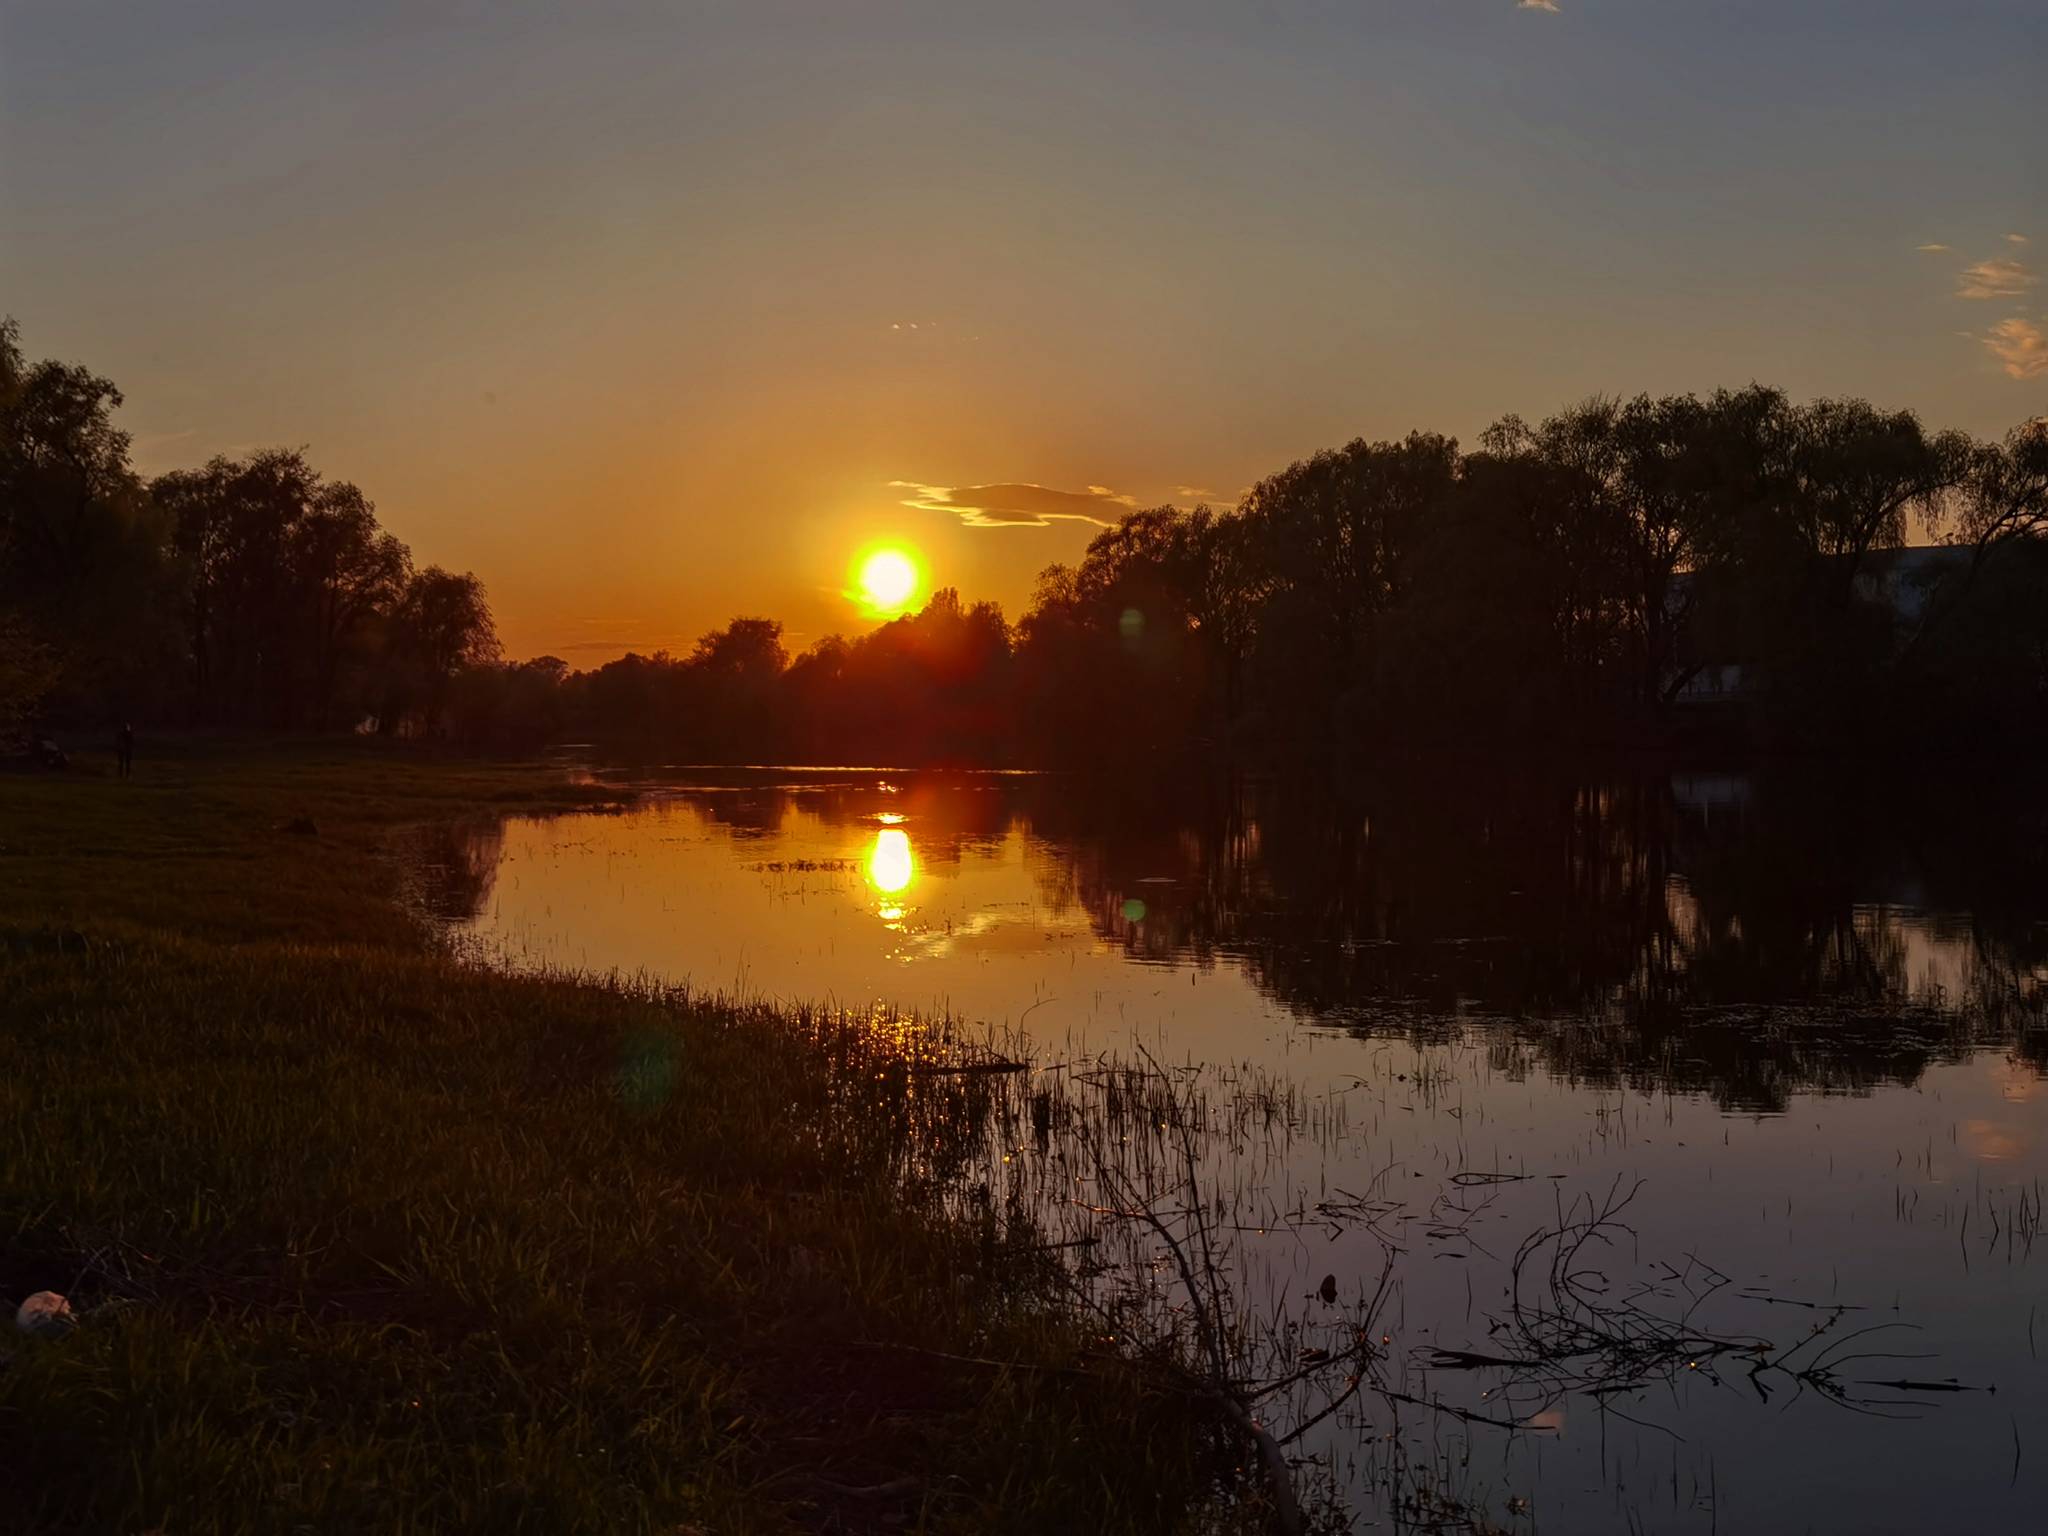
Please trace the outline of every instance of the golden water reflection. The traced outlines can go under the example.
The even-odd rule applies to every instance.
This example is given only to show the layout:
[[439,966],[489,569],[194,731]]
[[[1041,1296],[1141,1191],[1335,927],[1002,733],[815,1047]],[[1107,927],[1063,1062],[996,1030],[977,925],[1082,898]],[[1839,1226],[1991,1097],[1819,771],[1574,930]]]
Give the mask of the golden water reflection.
[[885,921],[896,922],[905,914],[898,898],[906,893],[915,879],[915,860],[907,834],[900,827],[885,826],[877,832],[867,857],[865,872],[869,884],[886,899],[878,911]]
[[[1457,1402],[1523,1428],[1470,1475],[1529,1498],[1569,1529],[1617,1530],[1619,1494],[1596,1483],[1607,1466],[1672,1467],[1699,1498],[1680,1493],[1659,1528],[1832,1529],[2021,1529],[2048,1489],[2038,1457],[2012,1475],[2011,1422],[2048,1422],[2048,1376],[2015,1347],[2041,1294],[2042,1244],[2027,1249],[2048,1157],[2048,812],[1914,782],[1869,804],[1833,777],[1751,792],[1634,780],[1587,800],[1538,778],[1483,792],[1432,777],[1334,803],[1289,785],[1100,787],[1067,779],[775,773],[699,777],[618,815],[510,820],[476,851],[424,847],[439,910],[474,912],[466,937],[514,967],[636,971],[842,1003],[908,1057],[931,1051],[918,1015],[1023,1038],[1054,1060],[1129,1053],[1133,1041],[1224,1072],[1268,1073],[1306,1108],[1263,1111],[1279,1151],[1256,1171],[1236,1131],[1218,1140],[1219,1187],[1296,1210],[1303,1189],[1363,1189],[1394,1165],[1418,1233],[1440,1195],[1473,1215],[1470,1237],[1421,1267],[1466,1278],[1405,1288],[1401,1315],[1410,1340],[1487,1350],[1483,1297],[1507,1294],[1516,1238],[1556,1222],[1557,1200],[1645,1185],[1629,1216],[1644,1255],[1699,1257],[1740,1281],[1720,1294],[1733,1331],[1797,1338],[1814,1321],[1749,1294],[1895,1308],[1933,1360],[1866,1372],[1999,1385],[1999,1394],[1950,1393],[1908,1426],[1919,1454],[1887,1458],[1828,1426],[1858,1415],[1748,1417],[1747,1402],[1688,1371],[1670,1405],[1698,1415],[1680,1449],[1609,1449],[1627,1421],[1558,1404],[1462,1395]],[[1247,1306],[1281,1308],[1330,1273],[1369,1275],[1384,1261],[1371,1232],[1295,1258],[1293,1233],[1247,1239]],[[1656,1284],[1683,1310],[1685,1286],[1660,1270],[1639,1275],[1611,1256],[1615,1285]],[[1475,1197],[1431,1174],[1498,1169],[1510,1179]],[[660,1089],[667,1061],[631,1059],[633,1090]],[[939,1082],[920,1088],[928,1112],[944,1115]],[[1031,1170],[1041,1153],[987,1144]]]

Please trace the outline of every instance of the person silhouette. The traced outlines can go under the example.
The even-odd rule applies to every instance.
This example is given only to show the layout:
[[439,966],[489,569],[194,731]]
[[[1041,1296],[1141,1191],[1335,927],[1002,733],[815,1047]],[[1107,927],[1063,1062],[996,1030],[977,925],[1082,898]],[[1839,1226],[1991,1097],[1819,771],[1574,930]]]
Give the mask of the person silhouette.
[[132,777],[134,745],[134,731],[131,723],[123,723],[120,729],[117,742],[118,772],[121,779]]

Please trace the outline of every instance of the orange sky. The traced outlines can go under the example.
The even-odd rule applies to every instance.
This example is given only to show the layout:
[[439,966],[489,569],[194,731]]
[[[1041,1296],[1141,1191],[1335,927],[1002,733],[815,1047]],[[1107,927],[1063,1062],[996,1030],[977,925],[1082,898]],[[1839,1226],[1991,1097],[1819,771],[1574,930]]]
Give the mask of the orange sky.
[[484,577],[509,651],[593,664],[628,648],[679,647],[739,612],[783,618],[794,646],[867,623],[844,594],[855,549],[895,537],[921,553],[934,579],[1019,612],[1042,565],[1079,556],[1098,514],[1206,493],[1227,504],[1250,481],[1320,447],[1427,426],[1470,438],[1504,411],[1535,416],[1596,391],[1705,389],[1763,379],[1802,395],[1856,392],[1986,434],[2048,409],[2034,236],[2048,240],[2038,9],[2010,0],[1942,12],[1886,1],[1674,8],[1611,0],[1235,5],[724,4],[216,3],[142,8],[79,0],[0,10],[0,290],[31,354],[85,359],[123,385],[139,466],[153,472],[264,444],[304,444],[323,471],[359,482],[416,554]]

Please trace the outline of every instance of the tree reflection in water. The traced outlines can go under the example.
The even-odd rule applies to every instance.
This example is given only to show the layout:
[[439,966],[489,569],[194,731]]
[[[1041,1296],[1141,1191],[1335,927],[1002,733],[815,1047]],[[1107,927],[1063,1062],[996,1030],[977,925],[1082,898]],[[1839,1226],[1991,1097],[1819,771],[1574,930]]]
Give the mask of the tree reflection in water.
[[471,920],[483,912],[498,875],[504,847],[504,823],[497,819],[426,825],[415,830],[401,860],[407,892],[417,908],[438,921],[457,923]]
[[[1632,772],[1589,778],[1541,768],[1317,783],[1171,776],[1115,784],[1068,776],[701,774],[673,790],[699,820],[740,845],[772,843],[797,828],[839,829],[874,909],[900,932],[915,929],[911,899],[967,864],[1021,845],[1044,925],[1081,922],[1134,963],[1234,969],[1305,1024],[1418,1043],[1480,1037],[1496,1072],[1705,1095],[1729,1109],[1779,1111],[1799,1092],[1852,1093],[1914,1080],[1931,1063],[2002,1045],[2030,1071],[2048,1063],[2048,806],[2020,785],[1928,777],[1904,782],[1813,770],[1756,775]],[[480,824],[424,832],[415,857],[425,908],[455,922],[480,913],[501,854],[502,827]]]
[[[1163,807],[1035,789],[1027,816],[1046,849],[1040,891],[1049,906],[1078,908],[1137,960],[1237,960],[1259,987],[1305,1019],[1371,1036],[1433,1039],[1479,1027],[1495,1032],[1495,1067],[1512,1074],[1537,1065],[1572,1081],[1706,1093],[1730,1108],[1781,1110],[1793,1092],[1859,1092],[1983,1045],[2009,1045],[2036,1067],[2048,1060],[2048,837],[2039,800],[1989,787],[1890,786],[1808,779],[1634,775],[1589,783],[1531,777],[1393,782],[1337,788],[1239,782]],[[1143,899],[1142,921],[1124,920],[1128,898]]]
[[[1446,1402],[1490,1425],[1509,1406],[1542,1435],[1478,1444],[1472,1477],[1500,1494],[1535,1495],[1565,1529],[1624,1529],[1644,1488],[1668,1490],[1672,1528],[1715,1529],[1927,1528],[1928,1500],[1965,1498],[1986,1529],[2042,1492],[1970,1462],[2013,1414],[2041,1416],[2041,1377],[2005,1369],[2038,1301],[2042,1064],[2048,1060],[2048,829],[2033,797],[1991,782],[1617,772],[1594,777],[1521,769],[1320,785],[1175,777],[1111,785],[1062,776],[694,771],[653,776],[647,802],[623,816],[519,821],[506,830],[500,887],[487,896],[492,844],[434,857],[444,907],[491,908],[468,926],[484,959],[660,977],[850,1011],[799,1015],[907,1054],[989,1027],[1035,1070],[919,1080],[914,1121],[868,1128],[902,1138],[916,1177],[950,1182],[974,1212],[1224,1211],[1227,1291],[1263,1320],[1261,1379],[1363,1350],[1387,1405]],[[1942,1376],[2000,1391],[1947,1395],[1939,1424],[1924,1420],[1931,1495],[1894,1462],[1824,1513],[1806,1496],[1869,1465],[1867,1446],[1836,1424],[1754,1412],[1756,1393],[1693,1380],[1692,1361],[1756,1335],[1792,1378],[1827,1396],[1832,1347],[1867,1327],[1911,1325]],[[1646,1357],[1635,1312],[1608,1331],[1631,1345],[1623,1377],[1559,1376],[1557,1339],[1495,1336],[1519,1245],[1642,1183],[1603,1284],[1619,1305],[1674,1307]],[[1377,1407],[1316,1432],[1348,1489],[1381,1488],[1404,1456]],[[1164,1115],[1129,1053],[1154,1046],[1190,1102],[1199,1166],[1180,1178]],[[1333,1274],[1347,1295],[1399,1260],[1384,1326],[1359,1333],[1319,1297]],[[1088,1254],[1170,1311],[1181,1292],[1155,1286],[1153,1228],[1139,1224],[1123,1265]],[[1107,1171],[1129,1175],[1137,1200],[1076,1200]],[[1843,1401],[1880,1390],[1899,1367],[1865,1364]],[[1657,1419],[1637,1438],[1608,1404]],[[1711,1317],[1681,1278],[1715,1285]]]

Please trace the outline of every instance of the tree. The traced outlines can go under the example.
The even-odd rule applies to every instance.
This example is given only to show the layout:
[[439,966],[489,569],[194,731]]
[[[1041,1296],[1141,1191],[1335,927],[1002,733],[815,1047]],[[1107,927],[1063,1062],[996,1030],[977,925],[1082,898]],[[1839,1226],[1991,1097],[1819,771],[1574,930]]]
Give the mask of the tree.
[[1696,602],[1711,573],[1734,556],[1772,477],[1772,443],[1784,434],[1785,399],[1777,392],[1755,386],[1702,399],[1692,395],[1588,400],[1531,428],[1511,417],[1487,434],[1488,449],[1498,457],[1539,460],[1550,469],[1545,517],[1581,572],[1595,577],[1596,601],[1613,603],[1612,614],[1587,616],[1616,637],[1629,655],[1631,708],[1645,721],[1655,717],[1692,675],[1682,653]]
[[411,557],[403,544],[379,527],[372,504],[353,483],[324,480],[300,450],[271,449],[236,460],[219,455],[198,470],[173,472],[157,479],[151,493],[174,520],[175,539],[189,566],[187,622],[194,683],[202,714],[239,723],[331,725],[339,680],[348,664],[363,653],[374,618],[390,613],[407,585]]
[[707,633],[698,641],[690,663],[709,675],[745,684],[762,685],[779,676],[787,664],[787,654],[781,642],[782,627],[780,621],[754,617],[736,618],[724,629]]
[[1929,435],[1912,411],[1884,412],[1859,399],[1819,399],[1791,413],[1782,510],[1810,554],[1829,568],[1822,589],[1846,605],[1866,556],[1874,549],[1896,548],[1905,541],[1909,515],[1918,510],[1934,524],[1942,518],[1950,492],[1965,481],[1980,458],[1975,443],[1959,431]]
[[718,761],[774,753],[776,742],[775,694],[787,661],[780,622],[758,617],[742,617],[700,638],[684,670],[684,711],[696,750]]
[[1513,450],[1518,421],[1486,435],[1509,451],[1472,453],[1462,463],[1458,491],[1415,558],[1409,597],[1381,626],[1388,678],[1382,697],[1406,738],[1441,744],[1583,736],[1605,720],[1610,680],[1623,652],[1611,605],[1601,597],[1606,546],[1583,519],[1570,516],[1565,474],[1540,457]]
[[175,580],[166,528],[128,464],[129,436],[112,421],[123,396],[110,381],[79,365],[25,360],[14,321],[0,319],[0,602],[15,612],[16,656],[36,653],[43,662],[15,675],[42,677],[45,696],[75,713],[101,716],[155,707],[161,679],[171,668],[174,637],[170,622]]
[[1962,479],[1958,536],[1976,546],[1980,557],[1991,545],[2012,538],[2048,537],[2048,417],[2037,417],[2012,429],[2001,444],[1979,446],[1970,457]]
[[310,721],[321,729],[330,725],[338,675],[352,643],[376,615],[389,610],[404,590],[411,572],[410,552],[397,538],[379,528],[372,505],[355,485],[338,481],[317,487],[290,532],[288,558],[308,632],[311,679]]
[[278,722],[287,707],[286,656],[291,613],[286,550],[291,528],[313,494],[318,477],[297,451],[269,450],[239,461],[218,455],[200,469],[168,473],[152,484],[152,496],[175,518],[175,539],[191,573],[188,616],[194,687],[202,715],[239,723]]
[[473,573],[451,573],[437,565],[416,571],[406,583],[391,618],[386,665],[386,709],[380,723],[388,732],[409,712],[416,713],[421,734],[437,733],[452,681],[462,668],[495,662],[501,651],[483,585]]
[[955,588],[940,588],[919,612],[898,618],[851,642],[834,636],[814,647],[785,675],[782,702],[818,712],[791,722],[806,752],[850,754],[868,762],[992,762],[1005,760],[1015,731],[1012,637],[999,607],[989,602],[965,606]]
[[57,681],[60,672],[55,656],[18,615],[0,611],[0,746],[13,747],[21,742]]
[[1319,454],[1255,485],[1240,510],[1255,563],[1265,577],[1256,648],[1259,691],[1300,725],[1331,729],[1334,710],[1357,718],[1378,666],[1378,622],[1407,592],[1412,557],[1437,520],[1456,486],[1460,460],[1455,440],[1417,431],[1399,443],[1356,440],[1341,450]]
[[96,528],[92,510],[116,505],[136,487],[128,461],[129,435],[115,426],[111,414],[124,400],[116,385],[81,366],[47,361],[29,364],[20,349],[18,325],[11,317],[0,321],[0,538],[7,548],[9,573],[23,583],[36,580],[71,583],[86,569]]

